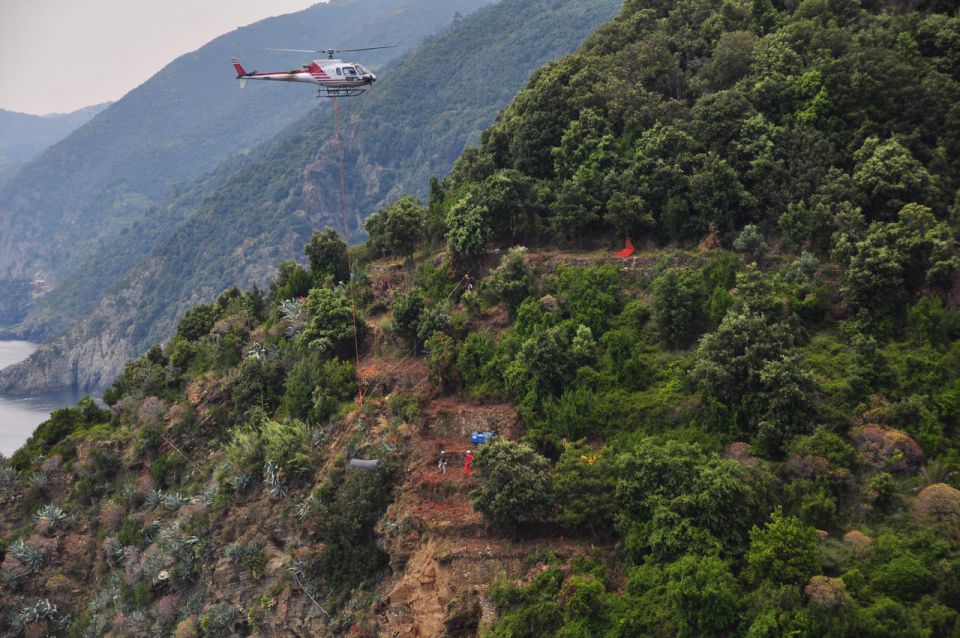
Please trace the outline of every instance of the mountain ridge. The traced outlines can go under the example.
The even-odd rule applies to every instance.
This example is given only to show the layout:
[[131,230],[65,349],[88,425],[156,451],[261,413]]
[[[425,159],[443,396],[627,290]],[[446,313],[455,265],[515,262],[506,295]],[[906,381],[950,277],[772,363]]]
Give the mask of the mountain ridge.
[[[41,347],[30,359],[0,373],[0,387],[6,392],[24,393],[63,386],[95,387],[108,381],[132,353],[168,336],[178,313],[233,284],[266,283],[278,259],[296,257],[315,226],[342,227],[338,198],[328,195],[339,191],[331,123],[322,114],[329,114],[330,104],[308,116],[311,125],[298,131],[295,125],[258,158],[227,178],[188,221],[123,281],[138,287],[149,272],[153,283],[145,288],[139,303],[119,303],[129,296],[120,285],[74,327]],[[504,49],[528,56],[522,63],[528,71],[571,50],[594,27],[613,14],[620,2],[609,0],[587,6],[574,1],[552,3],[547,11],[533,0],[508,1],[467,16],[454,31],[430,39],[383,77],[372,90],[357,101],[343,103],[347,196],[355,238],[363,217],[410,185],[421,190],[431,174],[445,172],[468,143],[478,138],[479,126],[491,121],[527,78],[518,72],[494,86],[483,72],[503,59]],[[138,344],[110,358],[108,363],[98,356],[101,342]],[[438,68],[431,99],[421,103],[423,77]],[[521,27],[514,32],[504,26],[519,16]],[[470,46],[466,54],[456,55],[465,42]]]
[[[116,240],[122,230],[143,219],[171,186],[209,171],[213,164],[273,136],[312,108],[303,91],[270,91],[273,87],[250,87],[241,94],[229,63],[230,56],[264,56],[264,49],[283,39],[289,46],[309,46],[318,38],[365,38],[398,39],[405,46],[447,23],[458,9],[467,11],[483,4],[483,0],[458,0],[452,4],[426,0],[391,2],[384,0],[335,0],[291,14],[270,18],[226,33],[197,50],[182,55],[111,106],[101,116],[49,149],[40,162],[31,162],[0,190],[0,277],[33,276],[37,271],[54,284],[69,272],[76,260],[87,258],[100,242]],[[367,59],[373,67],[403,52],[403,48],[371,52]]]

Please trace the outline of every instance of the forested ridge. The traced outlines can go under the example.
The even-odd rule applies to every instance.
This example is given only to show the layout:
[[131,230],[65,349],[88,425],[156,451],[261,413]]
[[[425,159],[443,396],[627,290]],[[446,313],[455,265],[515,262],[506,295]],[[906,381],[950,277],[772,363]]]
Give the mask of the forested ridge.
[[484,4],[484,0],[348,0],[336,0],[239,28],[177,58],[104,111],[100,118],[85,125],[29,164],[0,190],[0,278],[43,277],[61,288],[41,299],[23,298],[19,304],[32,313],[17,335],[43,341],[58,334],[96,304],[101,295],[166,239],[194,210],[182,194],[196,179],[215,189],[216,177],[257,156],[256,145],[272,140],[292,124],[301,122],[314,108],[311,86],[299,85],[283,87],[254,85],[241,92],[229,59],[235,55],[261,69],[297,67],[308,54],[276,54],[264,50],[269,47],[315,48],[381,41],[398,47],[370,52],[365,61],[375,69],[415,46],[421,39],[445,27],[459,11],[467,14]]
[[[333,230],[316,231],[305,247],[306,266],[285,260],[268,291],[231,289],[182,315],[173,339],[128,364],[99,409],[89,400],[54,415],[0,471],[4,492],[2,585],[12,630],[59,627],[71,635],[121,634],[142,626],[154,635],[284,634],[555,636],[948,637],[960,633],[960,530],[957,191],[960,18],[955,3],[637,1],[592,35],[577,52],[542,68],[444,178],[430,180],[426,201],[400,196],[365,221],[368,243],[351,249]],[[54,553],[87,535],[97,540],[64,559]],[[473,448],[470,430],[497,431],[492,441]],[[350,458],[380,461],[374,471],[350,470]],[[71,593],[80,581],[96,589],[88,598]],[[451,456],[451,469],[436,466],[440,449]],[[95,577],[76,569],[91,560],[99,566]],[[628,237],[638,250],[614,254]]]
[[[45,343],[31,359],[0,375],[0,389],[16,393],[42,392],[75,385],[85,392],[101,389],[121,370],[123,362],[171,335],[178,316],[197,302],[210,301],[228,285],[265,285],[281,259],[295,258],[315,227],[343,226],[331,104],[327,101],[297,123],[244,158],[233,159],[184,187],[146,220],[79,267],[63,286],[48,295],[25,322],[64,328],[64,318],[77,323],[61,334],[44,330]],[[426,190],[430,174],[446,174],[468,142],[475,141],[537,67],[575,49],[592,30],[616,14],[620,0],[587,3],[565,0],[544,5],[534,0],[508,0],[459,19],[383,72],[377,84],[359,100],[342,100],[346,193],[354,242],[362,237],[362,220],[384,202],[410,189]],[[304,87],[270,85],[260,90],[291,91]],[[90,312],[78,315],[64,308]]]

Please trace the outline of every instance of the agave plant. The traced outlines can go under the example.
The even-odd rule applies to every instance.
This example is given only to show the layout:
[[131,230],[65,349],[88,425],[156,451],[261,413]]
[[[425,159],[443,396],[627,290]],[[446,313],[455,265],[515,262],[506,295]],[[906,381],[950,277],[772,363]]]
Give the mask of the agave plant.
[[127,556],[124,546],[117,538],[113,537],[109,539],[107,551],[117,565],[122,565]]
[[242,560],[245,554],[245,546],[239,542],[234,542],[227,545],[225,549],[225,555],[231,562],[239,564]]
[[302,577],[307,574],[309,568],[309,564],[304,558],[295,558],[287,565],[287,571],[291,576]]
[[921,468],[920,473],[926,484],[947,483],[957,472],[957,466],[949,461],[944,459],[934,459],[927,462],[925,466]]
[[145,502],[148,506],[155,507],[160,505],[163,499],[163,495],[161,490],[152,490],[146,494],[145,498]]
[[33,516],[36,523],[44,527],[48,530],[52,530],[66,520],[66,515],[61,508],[52,504],[48,504],[35,512]]
[[42,553],[28,545],[23,539],[19,539],[9,546],[8,551],[20,563],[34,573],[39,572],[44,563],[44,558]]
[[281,302],[279,307],[279,311],[282,318],[288,325],[285,330],[285,334],[289,337],[293,337],[302,330],[304,324],[303,315],[304,304],[301,300],[295,299],[289,299]]
[[204,615],[206,622],[203,624],[215,635],[232,627],[239,615],[238,609],[227,603],[217,603],[210,608]]
[[161,502],[166,509],[172,510],[176,510],[182,505],[190,502],[189,498],[183,496],[178,492],[163,494]]
[[266,347],[261,343],[257,342],[252,345],[248,350],[246,355],[248,359],[261,360],[265,359],[268,355],[268,351]]
[[130,627],[139,628],[145,628],[148,622],[148,618],[145,612],[141,610],[133,610],[127,617],[127,622]]
[[316,502],[316,500],[312,494],[296,505],[296,512],[299,519],[304,519],[311,513],[312,509]]
[[46,599],[38,599],[33,604],[22,607],[19,613],[15,614],[12,619],[14,626],[19,632],[23,632],[29,625],[41,622],[46,622],[54,628],[61,628],[65,627],[68,621],[68,617],[64,616],[59,616],[57,606]]
[[47,482],[48,478],[47,472],[43,471],[35,471],[27,478],[27,482],[30,487],[37,488],[41,488],[45,486]]
[[162,523],[158,520],[154,520],[149,526],[144,529],[142,533],[144,541],[147,545],[153,544],[157,539],[160,533],[163,529]]
[[93,618],[82,634],[82,638],[99,638],[107,633],[107,624],[105,620],[98,618]]
[[192,500],[196,503],[200,503],[208,505],[212,505],[220,489],[220,485],[215,481],[205,486],[200,495],[199,495]]
[[236,493],[241,493],[251,488],[257,482],[257,477],[251,474],[243,473],[238,473],[231,478],[230,481],[231,486]]
[[283,484],[282,471],[279,465],[274,460],[268,460],[264,466],[264,483],[272,496],[281,497],[286,495],[286,489]]
[[0,582],[6,589],[11,590],[15,589],[18,583],[19,579],[18,575],[16,573],[0,569]]
[[18,473],[13,467],[0,467],[0,486],[10,486],[15,483]]

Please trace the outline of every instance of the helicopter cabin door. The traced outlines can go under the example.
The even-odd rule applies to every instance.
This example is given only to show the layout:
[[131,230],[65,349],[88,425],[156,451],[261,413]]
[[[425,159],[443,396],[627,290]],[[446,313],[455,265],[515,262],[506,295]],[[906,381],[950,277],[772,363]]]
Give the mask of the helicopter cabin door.
[[342,71],[344,81],[345,80],[351,82],[357,82],[361,79],[355,67],[349,65],[345,65],[341,67],[338,67],[337,72],[339,76]]

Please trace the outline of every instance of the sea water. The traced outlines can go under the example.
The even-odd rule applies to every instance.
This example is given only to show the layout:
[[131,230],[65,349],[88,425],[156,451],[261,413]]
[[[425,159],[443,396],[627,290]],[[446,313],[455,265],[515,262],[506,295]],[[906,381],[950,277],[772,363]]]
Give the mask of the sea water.
[[[0,394],[0,453],[9,458],[30,436],[38,424],[46,420],[53,409],[74,405],[80,397],[74,390],[33,396],[17,396]],[[39,346],[35,343],[26,341],[0,341],[0,369],[26,359]]]

